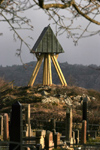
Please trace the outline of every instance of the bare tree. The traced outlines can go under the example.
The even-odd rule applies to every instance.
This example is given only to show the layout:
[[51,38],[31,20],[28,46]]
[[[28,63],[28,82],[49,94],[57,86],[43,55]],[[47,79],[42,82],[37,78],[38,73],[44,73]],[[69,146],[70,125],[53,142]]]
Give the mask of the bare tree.
[[[31,8],[37,6],[45,11],[45,12],[49,17],[49,19],[53,19],[54,22],[57,27],[57,33],[62,34],[65,32],[67,33],[67,37],[71,37],[76,44],[80,38],[85,37],[92,36],[99,33],[100,31],[100,30],[95,30],[97,31],[92,30],[92,32],[89,28],[91,24],[93,24],[100,25],[100,0],[0,0],[0,21],[7,21],[11,28],[17,36],[21,41],[21,44],[20,49],[23,43],[29,48],[29,46],[18,33],[18,29],[33,29],[33,27],[30,23],[30,21],[28,18],[19,16],[18,13],[22,11],[26,11],[26,10]],[[84,18],[86,21],[87,19],[87,23],[85,27],[83,26],[83,22],[79,20],[80,17]],[[20,54],[20,50],[19,51],[19,56]]]
[[[7,22],[9,25],[11,30],[14,31],[14,39],[16,40],[17,38],[20,39],[21,45],[20,43],[20,47],[21,48],[17,49],[17,55],[20,56],[21,56],[21,52],[22,46],[24,43],[28,48],[29,50],[30,48],[27,42],[25,42],[25,41],[20,34],[19,30],[25,30],[23,29],[29,30],[33,30],[33,26],[31,24],[29,19],[24,16],[23,18],[19,13],[24,11],[34,6],[29,2],[31,1],[25,0],[0,0],[0,22]],[[4,33],[0,33],[1,36]]]
[[[92,36],[99,33],[100,31],[100,30],[93,31],[89,30],[89,26],[92,24],[100,25],[100,18],[99,20],[100,12],[100,1],[98,0],[54,0],[50,1],[38,0],[39,1],[34,0],[35,4],[40,6],[42,9],[46,10],[46,13],[54,20],[55,24],[57,24],[59,28],[58,27],[58,32],[63,33],[66,31],[67,33],[67,37],[71,37],[76,44],[77,42],[80,38],[85,37]],[[82,27],[82,23],[84,23],[77,18],[81,18],[79,17],[85,18],[83,19],[87,20],[87,25],[84,27]],[[61,10],[66,10],[62,13],[64,14],[61,14]],[[75,22],[77,22],[77,24],[75,27]],[[79,30],[81,30],[81,31],[79,34]],[[87,32],[87,34],[83,34]]]

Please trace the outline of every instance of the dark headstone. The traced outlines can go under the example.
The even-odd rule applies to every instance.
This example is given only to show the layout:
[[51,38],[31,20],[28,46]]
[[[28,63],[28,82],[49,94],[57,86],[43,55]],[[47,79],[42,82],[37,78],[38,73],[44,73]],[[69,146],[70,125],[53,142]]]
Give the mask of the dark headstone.
[[86,120],[87,122],[87,98],[88,97],[84,98],[83,103],[83,120]]
[[11,118],[10,131],[10,142],[18,142],[18,144],[16,144],[10,143],[9,150],[14,150],[12,149],[16,148],[16,150],[21,150],[22,136],[22,131],[23,133],[22,126],[22,106],[19,102],[15,102],[12,106]]
[[42,145],[41,144],[37,144],[36,147],[37,150],[42,150]]
[[60,133],[55,133],[54,138],[54,148],[56,149],[60,147]]
[[51,121],[51,132],[53,128],[54,130],[56,127],[56,122],[54,118],[52,118]]
[[70,142],[72,137],[72,108],[67,108],[66,111],[66,116],[65,129],[66,140]]
[[56,132],[56,130],[54,129],[52,129],[53,137],[53,142],[54,140],[54,136]]
[[77,128],[75,131],[75,136],[76,144],[79,144],[79,130]]

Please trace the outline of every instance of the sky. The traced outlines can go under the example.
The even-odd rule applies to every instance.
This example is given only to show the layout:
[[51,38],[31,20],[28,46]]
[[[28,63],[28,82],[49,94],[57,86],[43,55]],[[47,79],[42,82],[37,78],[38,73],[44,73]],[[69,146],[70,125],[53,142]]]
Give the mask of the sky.
[[[66,33],[62,35],[57,37],[65,52],[65,53],[59,55],[58,60],[60,62],[67,62],[70,64],[79,64],[86,65],[95,64],[99,66],[100,64],[100,36],[98,35],[92,37],[81,39],[79,41],[77,45],[75,46],[72,39],[66,37]],[[3,36],[0,36],[0,65],[4,66],[3,67],[7,66],[18,65],[22,65],[20,58],[16,55],[16,51],[19,47],[20,46],[20,42],[18,40],[15,42],[13,37],[13,33],[10,29],[7,23],[2,22],[2,24],[0,21],[0,32],[3,32]],[[24,14],[31,19],[31,23],[34,27],[34,30],[32,31],[27,31],[25,30],[20,32],[23,38],[30,44],[30,48],[32,48],[43,29],[44,27],[48,26],[49,23],[55,34],[55,26],[53,25],[53,21],[49,21],[48,18],[48,16],[41,10],[35,10],[31,9]],[[22,54],[21,54],[23,62],[23,63],[27,63],[31,61],[35,61],[36,59],[34,55],[30,53],[27,47],[23,46]],[[30,40],[29,41],[28,36],[32,36],[34,40]],[[97,28],[99,29],[100,27],[94,26],[90,28]],[[85,22],[83,19],[83,24],[85,24]]]

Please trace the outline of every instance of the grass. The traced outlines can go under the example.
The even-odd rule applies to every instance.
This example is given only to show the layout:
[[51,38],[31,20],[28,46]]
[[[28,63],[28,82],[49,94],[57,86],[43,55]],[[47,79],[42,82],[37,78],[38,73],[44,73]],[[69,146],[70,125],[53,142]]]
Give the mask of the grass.
[[86,144],[91,145],[97,145],[95,144],[100,143],[100,137],[98,138],[93,138],[89,137],[89,139]]

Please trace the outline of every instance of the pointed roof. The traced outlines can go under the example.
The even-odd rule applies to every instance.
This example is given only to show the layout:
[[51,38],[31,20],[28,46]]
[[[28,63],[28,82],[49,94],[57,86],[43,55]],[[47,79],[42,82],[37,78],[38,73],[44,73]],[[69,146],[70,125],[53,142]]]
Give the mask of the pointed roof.
[[63,53],[64,51],[62,47],[54,34],[49,24],[47,27],[45,27],[37,40],[34,46],[33,47],[31,52],[34,53]]

